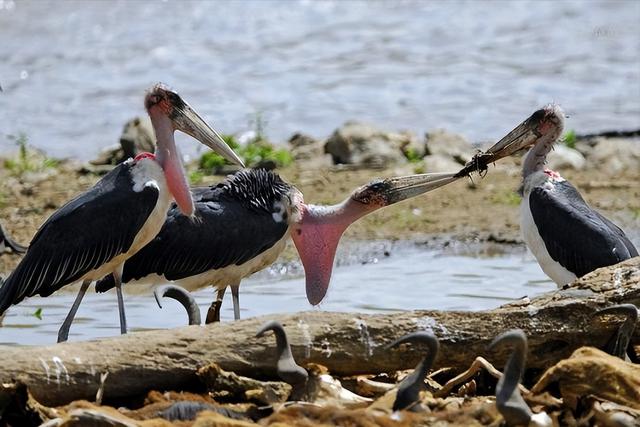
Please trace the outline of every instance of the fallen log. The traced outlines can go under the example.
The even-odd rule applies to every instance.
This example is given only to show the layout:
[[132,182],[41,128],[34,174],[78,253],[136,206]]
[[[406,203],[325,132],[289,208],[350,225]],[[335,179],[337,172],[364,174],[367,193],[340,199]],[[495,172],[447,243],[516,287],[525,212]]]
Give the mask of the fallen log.
[[[599,269],[563,289],[520,300],[489,311],[469,312],[417,311],[372,315],[315,311],[288,315],[273,315],[225,323],[137,333],[89,342],[75,342],[36,347],[0,346],[0,383],[19,381],[27,385],[36,399],[45,405],[58,405],[79,399],[93,400],[100,385],[101,374],[108,372],[103,391],[105,400],[138,396],[149,390],[179,390],[196,382],[196,370],[214,361],[223,369],[247,376],[275,376],[275,351],[270,342],[253,336],[266,319],[278,319],[287,330],[294,355],[301,364],[312,362],[327,366],[334,375],[387,372],[414,367],[423,353],[402,348],[389,352],[383,347],[398,337],[417,330],[432,330],[440,340],[440,352],[434,367],[451,366],[462,372],[480,355],[485,355],[492,363],[503,364],[508,354],[508,348],[488,353],[485,348],[497,334],[511,328],[523,328],[529,339],[528,367],[544,369],[569,355],[583,344],[599,347],[605,344],[620,322],[611,317],[591,318],[595,311],[611,304],[624,303],[640,304],[640,256],[615,266]],[[636,328],[632,342],[640,343],[640,328]],[[5,398],[0,387],[0,402]]]

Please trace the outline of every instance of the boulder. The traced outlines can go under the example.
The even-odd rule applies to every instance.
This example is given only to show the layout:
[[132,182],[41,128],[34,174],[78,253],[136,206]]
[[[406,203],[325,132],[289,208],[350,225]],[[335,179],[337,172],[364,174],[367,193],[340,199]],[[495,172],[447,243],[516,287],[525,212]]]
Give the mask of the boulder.
[[588,159],[588,163],[590,167],[595,167],[616,174],[628,171],[636,171],[640,170],[640,138],[598,138],[596,143]]
[[120,142],[125,158],[134,157],[141,152],[155,152],[155,134],[150,120],[147,116],[143,118],[137,117],[125,123],[120,139]]
[[292,135],[288,141],[291,146],[292,150],[296,149],[301,147],[310,146],[322,145],[320,141],[308,135],[304,134],[298,132]]
[[334,164],[347,164],[370,167],[383,167],[391,163],[397,163],[406,161],[405,157],[402,152],[402,147],[408,143],[406,134],[386,132],[368,124],[350,121],[334,131],[325,144],[325,152],[331,155]]
[[296,132],[288,141],[291,153],[296,163],[304,163],[306,168],[311,164],[314,168],[327,167],[331,165],[331,158],[325,152],[324,147],[324,143],[310,136]]
[[554,170],[570,169],[577,170],[582,170],[586,164],[586,159],[580,151],[569,147],[563,144],[556,144],[553,151],[551,152],[547,158],[549,167]]
[[442,129],[437,129],[425,134],[426,155],[443,155],[451,158],[461,165],[465,165],[470,160],[475,152],[473,146],[461,135],[449,132]]
[[119,145],[114,145],[103,150],[96,159],[89,162],[93,165],[113,165],[118,164],[131,157],[135,157],[140,152],[155,152],[155,134],[149,117],[137,117],[130,120],[125,124],[120,138]]
[[455,172],[460,169],[460,164],[450,156],[443,154],[434,154],[432,155],[425,156],[423,160],[424,164],[424,168],[422,168],[425,173],[435,173],[442,172],[444,173]]

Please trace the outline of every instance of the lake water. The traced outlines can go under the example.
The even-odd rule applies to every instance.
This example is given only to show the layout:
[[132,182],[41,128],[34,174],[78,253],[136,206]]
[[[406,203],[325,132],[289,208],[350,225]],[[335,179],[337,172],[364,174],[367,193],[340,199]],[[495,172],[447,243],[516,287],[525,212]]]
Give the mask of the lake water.
[[[0,110],[0,153],[16,147],[5,136],[25,132],[32,144],[60,157],[92,158],[100,148],[117,142],[124,121],[143,112],[142,98],[145,88],[160,80],[173,86],[222,132],[230,133],[248,129],[258,113],[266,123],[266,134],[280,142],[298,130],[323,138],[344,121],[353,118],[369,121],[390,129],[410,129],[418,132],[442,126],[479,142],[498,138],[538,107],[553,100],[560,103],[571,117],[566,126],[581,133],[640,127],[640,1],[450,1],[226,1],[26,1],[0,0]],[[195,154],[196,142],[183,143],[183,152]]]
[[[272,319],[278,319],[279,314],[310,310],[374,313],[420,309],[463,310],[481,310],[493,308],[512,300],[556,289],[556,285],[545,276],[531,255],[521,248],[507,251],[501,247],[488,247],[455,243],[444,252],[431,250],[408,243],[372,242],[363,247],[360,243],[341,244],[340,256],[341,264],[336,267],[328,295],[319,308],[312,308],[306,300],[302,270],[297,263],[278,264],[242,282],[240,290],[241,317],[246,318],[259,315],[272,315]],[[75,297],[75,292],[60,292],[47,298],[33,297],[7,311],[0,333],[0,344],[12,343],[27,344],[50,344],[55,342],[58,330]],[[119,325],[115,293],[99,294],[90,291],[84,299],[70,333],[70,340],[76,341],[118,335]],[[148,329],[168,328],[187,325],[187,314],[178,302],[167,299],[159,310],[150,291],[134,295],[125,295],[125,304],[129,328],[133,332]],[[214,295],[213,289],[204,289],[194,294],[201,308],[203,320]],[[233,321],[232,302],[228,291],[221,315],[223,322]],[[37,319],[33,314],[38,308],[42,308],[42,320]]]

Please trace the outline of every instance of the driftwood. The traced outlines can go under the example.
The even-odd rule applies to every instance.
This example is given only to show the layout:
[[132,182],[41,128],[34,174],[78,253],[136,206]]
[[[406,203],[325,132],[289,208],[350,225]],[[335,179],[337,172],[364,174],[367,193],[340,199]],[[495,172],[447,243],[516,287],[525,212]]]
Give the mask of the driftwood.
[[[383,347],[402,335],[419,330],[432,330],[440,340],[440,352],[433,368],[451,366],[462,372],[481,354],[494,363],[503,364],[508,354],[508,348],[487,353],[486,347],[497,334],[512,328],[523,328],[529,339],[528,367],[544,369],[566,357],[583,344],[599,347],[605,344],[621,322],[612,317],[591,318],[595,310],[617,303],[640,303],[640,257],[591,273],[564,290],[553,291],[531,299],[520,300],[493,310],[478,312],[417,311],[375,315],[315,311],[288,315],[274,315],[206,326],[191,326],[169,330],[143,332],[95,341],[57,344],[41,347],[0,346],[0,383],[9,383],[15,380],[25,383],[38,401],[48,405],[57,405],[78,399],[94,400],[103,372],[109,373],[104,386],[104,399],[137,396],[149,390],[181,389],[197,383],[196,370],[214,361],[223,369],[247,376],[275,376],[275,349],[270,341],[253,336],[266,319],[278,319],[284,326],[291,342],[293,354],[300,364],[314,362],[327,366],[331,373],[341,375],[387,372],[414,367],[424,352],[405,348],[389,351]],[[632,343],[640,343],[640,328],[636,328]],[[5,397],[0,386],[0,402]]]

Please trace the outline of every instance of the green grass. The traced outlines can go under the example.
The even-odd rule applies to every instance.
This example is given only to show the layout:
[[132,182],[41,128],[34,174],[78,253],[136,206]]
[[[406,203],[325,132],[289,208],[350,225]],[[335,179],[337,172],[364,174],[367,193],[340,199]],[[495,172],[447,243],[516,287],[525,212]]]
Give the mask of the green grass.
[[572,129],[567,132],[564,135],[562,139],[565,145],[570,148],[575,149],[577,138],[575,131]]
[[414,165],[413,170],[414,173],[417,174],[421,174],[426,173],[426,168],[423,162],[422,164],[418,164]]
[[[256,112],[250,123],[256,136],[245,145],[240,145],[233,135],[222,135],[223,140],[233,149],[244,162],[247,167],[254,167],[262,162],[271,161],[275,163],[276,167],[285,167],[289,165],[293,162],[293,157],[287,148],[277,148],[269,142],[265,134],[266,122],[261,112]],[[226,163],[225,159],[213,152],[206,152],[200,158],[198,163],[199,171],[205,174],[217,173]]]
[[17,157],[10,159],[5,159],[4,166],[13,176],[21,177],[28,172],[38,172],[50,168],[55,168],[60,164],[59,160],[43,156],[29,149],[28,138],[23,132],[16,136],[10,134],[7,139],[14,140],[19,149]]
[[204,178],[205,174],[200,170],[194,170],[190,172],[189,171],[188,178],[191,185],[196,185],[201,184]]
[[[242,146],[238,143],[232,135],[222,135],[225,141],[242,159],[247,167],[253,167],[264,161],[273,161],[277,167],[284,167],[289,165],[293,162],[293,158],[290,152],[286,149],[277,149],[270,143],[265,138],[262,134],[256,131],[256,137],[246,145]],[[226,163],[225,159],[213,152],[210,151],[203,154],[199,159],[198,166],[201,172],[206,173],[216,173]]]
[[491,198],[492,202],[498,204],[502,204],[512,206],[518,206],[522,200],[521,196],[517,193],[513,191],[506,191],[506,192],[494,194]]
[[405,152],[405,156],[410,163],[417,163],[421,161],[422,159],[417,150],[413,148],[409,147]]
[[37,318],[37,319],[42,320],[42,312],[43,312],[42,308],[37,308],[33,314],[32,315]]
[[636,220],[640,219],[640,208],[631,208],[632,217]]

